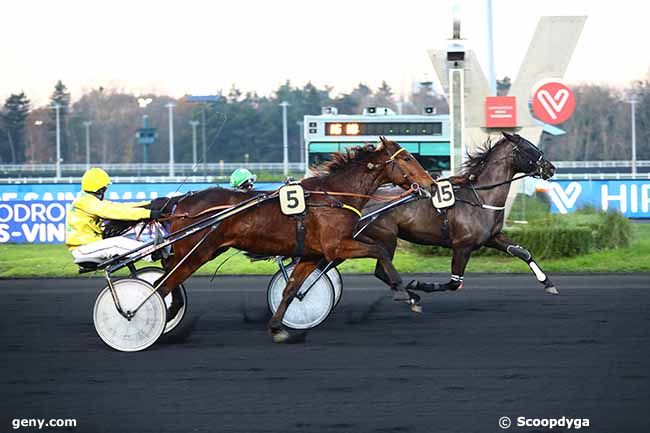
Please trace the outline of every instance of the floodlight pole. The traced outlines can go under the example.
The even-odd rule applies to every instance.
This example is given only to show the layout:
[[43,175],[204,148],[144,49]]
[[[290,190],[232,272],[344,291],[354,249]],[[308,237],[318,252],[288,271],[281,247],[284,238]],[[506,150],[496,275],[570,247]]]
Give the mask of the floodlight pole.
[[90,167],[90,126],[92,125],[92,121],[84,121],[83,124],[85,128],[86,138],[86,169],[88,170]]
[[487,0],[487,11],[486,15],[487,21],[487,36],[488,62],[488,77],[490,93],[491,96],[496,96],[497,90],[495,72],[494,52],[493,47],[493,27],[492,0]]
[[172,177],[175,175],[174,166],[174,141],[173,118],[173,109],[175,106],[175,104],[171,102],[165,105],[169,111],[169,176]]
[[631,129],[632,159],[631,164],[632,176],[635,177],[637,173],[637,167],[636,144],[636,124],[635,111],[636,105],[638,101],[634,96],[628,101],[631,105]]
[[61,178],[61,147],[60,124],[60,112],[61,104],[56,103],[52,106],[56,111],[56,165],[55,163],[56,169],[56,177],[57,179]]
[[197,127],[200,122],[195,120],[193,120],[189,122],[192,127],[192,144],[193,142],[192,148],[193,164],[193,168],[196,166],[197,162]]
[[288,145],[287,122],[287,108],[290,104],[286,101],[284,101],[279,104],[282,108],[283,122],[283,166],[284,176],[288,176]]

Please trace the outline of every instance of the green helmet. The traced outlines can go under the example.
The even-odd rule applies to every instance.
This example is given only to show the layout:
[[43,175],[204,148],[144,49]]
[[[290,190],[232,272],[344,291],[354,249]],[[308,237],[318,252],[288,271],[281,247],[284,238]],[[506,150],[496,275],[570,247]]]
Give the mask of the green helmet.
[[237,188],[243,184],[248,181],[255,182],[256,180],[256,176],[252,174],[248,169],[239,168],[232,173],[230,179],[230,183],[232,187]]

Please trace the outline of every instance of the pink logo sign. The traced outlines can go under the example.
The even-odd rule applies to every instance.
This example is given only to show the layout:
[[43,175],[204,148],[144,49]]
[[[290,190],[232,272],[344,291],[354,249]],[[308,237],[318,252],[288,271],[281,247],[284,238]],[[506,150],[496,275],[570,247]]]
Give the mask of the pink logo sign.
[[570,118],[575,108],[576,101],[573,93],[567,86],[559,82],[553,81],[544,84],[538,87],[533,96],[532,106],[535,116],[540,120],[549,124],[559,124]]
[[488,96],[485,100],[485,119],[487,128],[512,128],[517,126],[516,107],[516,98],[512,96]]

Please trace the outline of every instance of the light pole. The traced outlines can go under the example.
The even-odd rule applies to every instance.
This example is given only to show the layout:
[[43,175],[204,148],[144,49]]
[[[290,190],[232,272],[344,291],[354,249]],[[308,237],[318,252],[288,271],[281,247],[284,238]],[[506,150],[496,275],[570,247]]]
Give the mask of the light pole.
[[92,125],[92,121],[84,121],[83,124],[85,128],[86,136],[86,169],[88,170],[90,167],[90,126]]
[[193,120],[189,122],[192,127],[192,141],[193,145],[192,149],[193,163],[193,169],[195,169],[197,162],[197,127],[199,123],[198,121],[194,120]]
[[57,179],[61,177],[61,153],[60,130],[60,114],[61,104],[56,103],[52,106],[56,111],[56,165],[55,163],[56,169],[56,177]]
[[301,165],[304,164],[305,160],[304,158],[305,154],[304,149],[304,135],[303,126],[304,122],[302,121],[297,121],[297,123],[299,130],[299,139],[300,147],[299,145],[300,161]]
[[290,104],[286,101],[284,101],[279,104],[282,108],[283,122],[283,158],[284,176],[288,176],[288,145],[287,122],[287,108]]
[[493,29],[492,6],[492,0],[487,0],[487,12],[486,16],[487,22],[487,36],[488,62],[488,75],[490,94],[492,96],[496,96],[497,92],[495,73],[494,53],[493,48]]
[[203,176],[207,176],[207,161],[206,138],[206,105],[205,102],[202,106],[202,152]]
[[173,109],[175,106],[175,104],[171,102],[165,105],[169,111],[169,176],[172,177],[175,175],[174,166],[174,142],[173,119]]
[[636,95],[632,95],[628,101],[631,106],[631,131],[632,153],[632,162],[631,160],[632,165],[631,170],[632,168],[632,176],[636,176],[637,172],[636,144],[636,129],[635,108],[638,101]]

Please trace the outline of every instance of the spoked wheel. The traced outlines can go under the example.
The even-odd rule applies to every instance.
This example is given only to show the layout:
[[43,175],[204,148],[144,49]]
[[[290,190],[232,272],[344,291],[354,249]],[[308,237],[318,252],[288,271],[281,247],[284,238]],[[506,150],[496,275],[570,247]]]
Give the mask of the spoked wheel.
[[[307,278],[301,287],[296,297],[289,306],[283,318],[283,325],[295,329],[310,329],[316,327],[328,317],[336,303],[336,299],[334,286],[327,273],[316,280],[320,272],[317,268]],[[275,313],[282,300],[283,291],[286,285],[282,272],[278,271],[272,278],[267,289],[267,302],[271,312]],[[292,273],[294,266],[287,266],[288,276]],[[304,294],[314,281],[316,282],[306,293],[303,299],[298,296]]]
[[[183,305],[174,316],[174,317],[167,321],[163,334],[165,334],[171,331],[180,324],[187,310],[187,295],[184,286],[181,284],[164,297],[164,301],[168,310],[171,307],[173,294],[181,297]],[[146,281],[153,286],[158,279],[164,275],[164,270],[157,267],[147,267],[136,270],[135,277]]]
[[132,311],[149,296],[148,299],[130,320],[121,315],[118,311],[109,287],[104,288],[100,293],[95,303],[93,314],[94,326],[100,338],[109,346],[119,351],[130,352],[143,350],[153,345],[164,331],[166,319],[166,308],[163,300],[157,292],[150,296],[154,289],[149,283],[139,279],[127,278],[112,283],[122,308],[124,312]]

